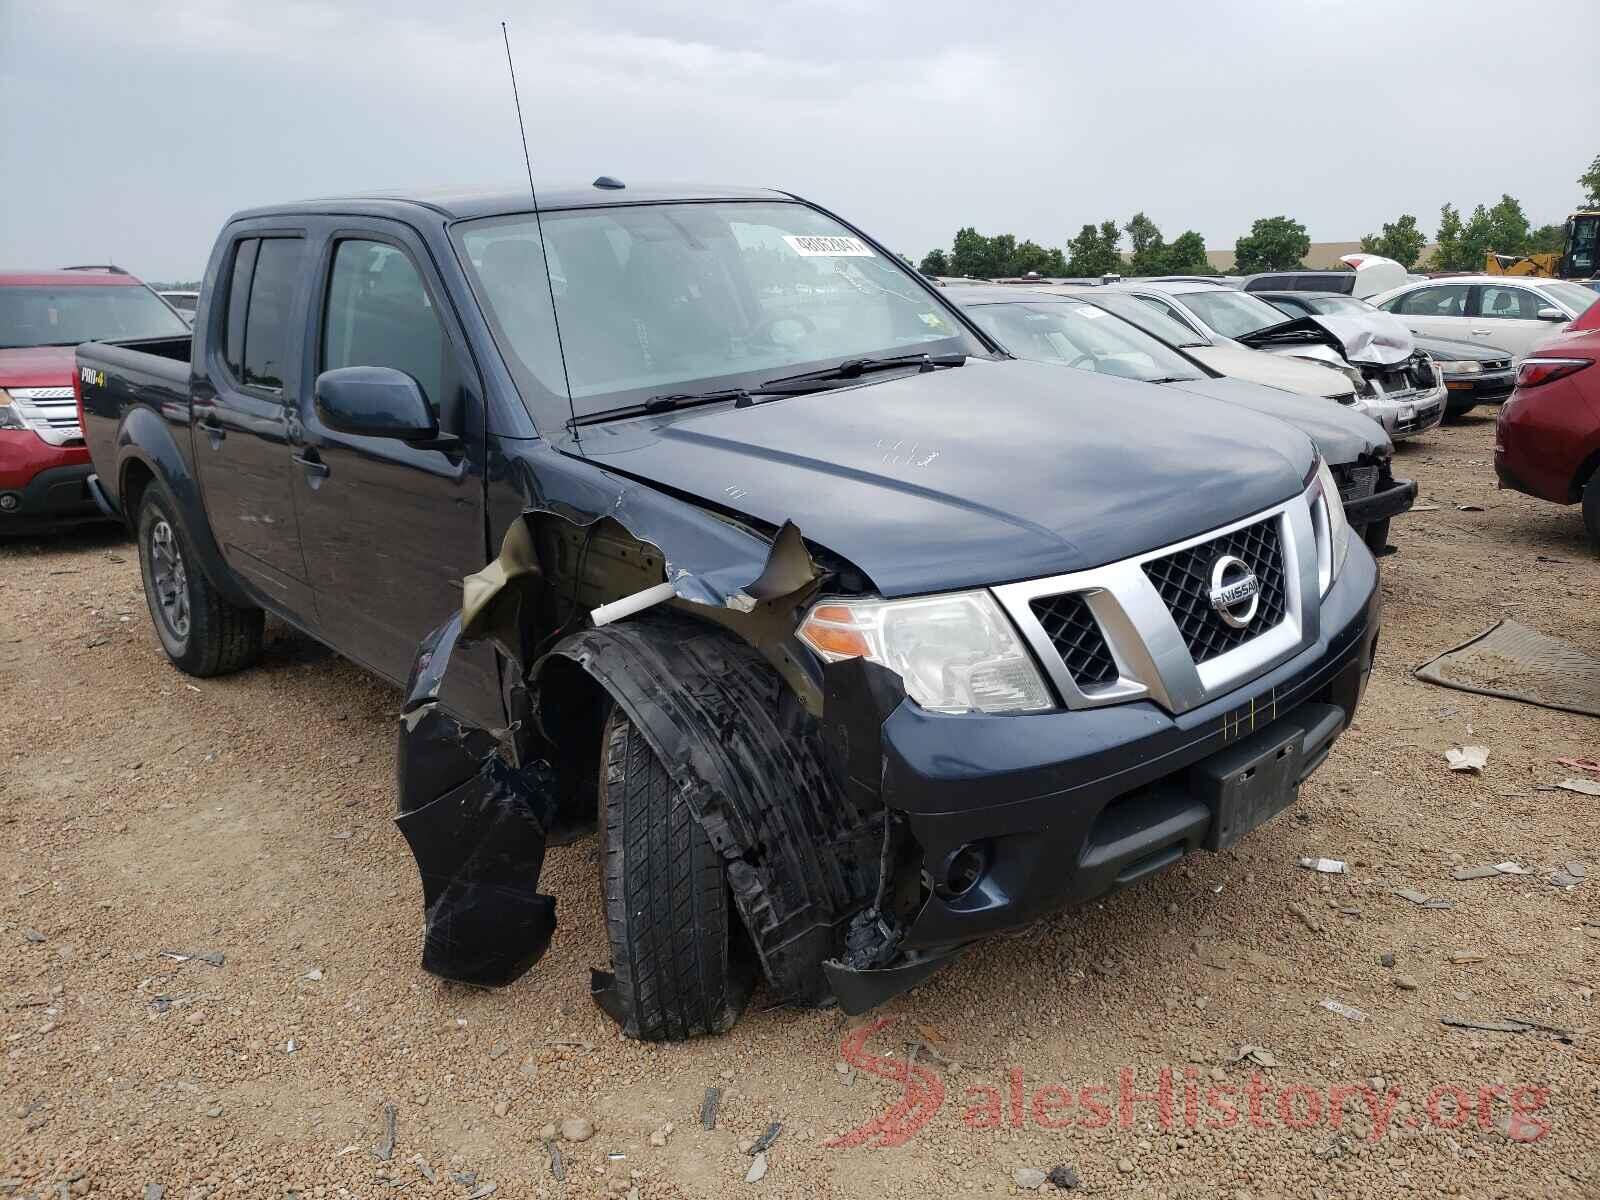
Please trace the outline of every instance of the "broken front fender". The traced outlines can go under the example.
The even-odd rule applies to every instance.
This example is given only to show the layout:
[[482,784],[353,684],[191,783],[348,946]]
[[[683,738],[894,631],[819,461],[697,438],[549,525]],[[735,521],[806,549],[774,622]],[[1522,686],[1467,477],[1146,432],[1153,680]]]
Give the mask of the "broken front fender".
[[555,775],[543,762],[516,768],[500,757],[500,738],[490,731],[467,727],[441,708],[437,697],[460,633],[459,615],[425,639],[415,665],[402,712],[397,755],[400,803],[396,824],[413,853],[422,882],[425,914],[423,968],[444,978],[480,986],[505,986],[543,956],[556,924],[554,898],[536,891],[556,806]]

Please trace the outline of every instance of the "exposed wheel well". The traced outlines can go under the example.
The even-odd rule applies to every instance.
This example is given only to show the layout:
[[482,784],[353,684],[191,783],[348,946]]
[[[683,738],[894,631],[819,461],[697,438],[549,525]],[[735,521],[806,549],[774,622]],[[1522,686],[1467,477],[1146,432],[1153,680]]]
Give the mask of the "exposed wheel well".
[[1590,479],[1600,472],[1600,450],[1596,450],[1587,457],[1579,467],[1575,473],[1571,489],[1571,498],[1573,502],[1581,501],[1584,490]]
[[137,527],[139,509],[144,491],[154,479],[154,474],[146,464],[137,459],[133,459],[124,467],[119,492],[119,498],[125,520],[131,529]]

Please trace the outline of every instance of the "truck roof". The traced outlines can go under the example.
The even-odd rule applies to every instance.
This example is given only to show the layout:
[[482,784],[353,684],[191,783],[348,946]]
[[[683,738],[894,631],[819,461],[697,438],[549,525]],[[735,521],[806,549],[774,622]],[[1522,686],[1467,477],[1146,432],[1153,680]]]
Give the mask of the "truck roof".
[[[345,212],[381,216],[422,208],[452,220],[531,212],[534,208],[526,185],[488,188],[448,187],[429,189],[400,189],[314,198],[255,208],[236,213],[234,219],[276,215]],[[777,190],[707,185],[646,183],[641,185],[601,186],[598,180],[593,184],[541,188],[539,211],[651,203],[724,200],[790,200],[795,197]]]
[[64,269],[0,269],[0,286],[143,286],[139,279],[120,270],[76,268]]

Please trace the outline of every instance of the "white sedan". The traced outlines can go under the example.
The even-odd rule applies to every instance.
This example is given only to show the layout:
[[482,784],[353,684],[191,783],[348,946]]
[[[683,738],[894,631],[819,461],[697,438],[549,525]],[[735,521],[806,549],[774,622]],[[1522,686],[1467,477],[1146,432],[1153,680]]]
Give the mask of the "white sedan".
[[1401,319],[1415,335],[1456,338],[1507,351],[1518,361],[1537,343],[1562,330],[1600,296],[1583,285],[1569,281],[1538,278],[1482,275],[1454,277],[1410,283],[1370,297],[1369,302]]

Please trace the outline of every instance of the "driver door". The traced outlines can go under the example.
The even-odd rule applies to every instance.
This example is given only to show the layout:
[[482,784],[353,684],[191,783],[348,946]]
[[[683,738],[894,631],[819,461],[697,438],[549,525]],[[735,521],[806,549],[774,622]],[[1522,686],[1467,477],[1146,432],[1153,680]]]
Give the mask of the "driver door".
[[[475,371],[454,317],[437,299],[444,294],[421,242],[399,226],[382,232],[336,232],[323,247],[322,287],[312,296],[316,311],[294,458],[295,494],[305,555],[320,622],[336,648],[396,681],[406,680],[421,640],[461,608],[462,578],[481,569],[489,559],[485,518],[483,408]],[[323,420],[314,401],[316,376],[327,369],[378,365],[402,370],[418,382],[447,438],[429,445],[334,430]],[[463,715],[488,723],[502,720],[496,659],[487,644],[458,650],[444,700]]]
[[1473,290],[1470,328],[1472,341],[1507,351],[1518,361],[1539,342],[1566,328],[1570,322],[1539,319],[1538,312],[1558,307],[1545,296],[1531,288],[1509,283],[1477,286]]

